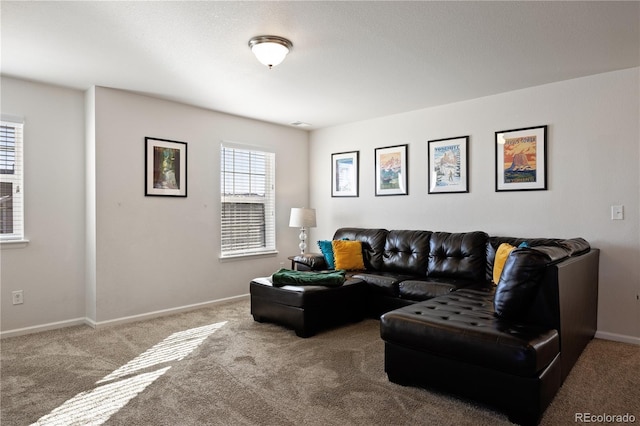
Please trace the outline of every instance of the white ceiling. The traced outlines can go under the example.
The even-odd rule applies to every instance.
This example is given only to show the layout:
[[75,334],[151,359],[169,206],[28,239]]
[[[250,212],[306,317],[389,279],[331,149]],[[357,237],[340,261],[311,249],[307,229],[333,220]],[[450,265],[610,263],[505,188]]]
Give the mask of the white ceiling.
[[[18,2],[1,0],[1,73],[5,75],[81,89],[95,85],[128,90],[233,114],[286,125],[296,121],[311,123],[313,129],[403,112],[640,65],[640,1],[621,2],[431,2],[262,1],[146,2]],[[292,51],[282,64],[270,71],[256,60],[247,45],[249,38],[264,34],[284,36],[295,44]]]

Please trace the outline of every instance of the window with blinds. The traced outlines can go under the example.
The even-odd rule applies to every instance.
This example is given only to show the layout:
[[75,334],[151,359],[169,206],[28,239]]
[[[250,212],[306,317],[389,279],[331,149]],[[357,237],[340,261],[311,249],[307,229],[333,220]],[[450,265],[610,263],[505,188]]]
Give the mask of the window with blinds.
[[271,152],[260,151],[250,147],[226,143],[221,145],[221,251],[222,257],[237,256],[275,252],[275,154]]
[[0,241],[19,240],[24,240],[24,231],[23,164],[22,159],[23,155],[23,124],[1,120],[0,125]]

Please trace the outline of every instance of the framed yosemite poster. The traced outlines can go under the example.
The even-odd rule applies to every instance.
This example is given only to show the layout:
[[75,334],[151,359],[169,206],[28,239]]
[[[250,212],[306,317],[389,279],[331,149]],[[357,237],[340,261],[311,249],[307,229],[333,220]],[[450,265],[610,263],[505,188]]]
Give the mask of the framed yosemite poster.
[[449,193],[465,193],[469,192],[468,172],[468,154],[467,156],[469,136],[460,137],[428,141],[428,194]]
[[496,177],[495,188],[496,192],[503,191],[541,190],[547,190],[547,175],[546,144],[547,126],[541,126],[495,132],[496,168]]

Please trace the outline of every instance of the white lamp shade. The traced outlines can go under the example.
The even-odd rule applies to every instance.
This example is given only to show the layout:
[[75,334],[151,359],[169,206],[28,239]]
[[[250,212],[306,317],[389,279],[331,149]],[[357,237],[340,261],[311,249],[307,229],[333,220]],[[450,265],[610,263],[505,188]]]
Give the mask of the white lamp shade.
[[291,211],[289,226],[292,227],[303,228],[316,227],[316,213],[315,209],[305,208],[292,208]]
[[282,44],[273,42],[264,42],[255,44],[250,48],[260,62],[270,68],[281,63],[289,52],[288,48]]

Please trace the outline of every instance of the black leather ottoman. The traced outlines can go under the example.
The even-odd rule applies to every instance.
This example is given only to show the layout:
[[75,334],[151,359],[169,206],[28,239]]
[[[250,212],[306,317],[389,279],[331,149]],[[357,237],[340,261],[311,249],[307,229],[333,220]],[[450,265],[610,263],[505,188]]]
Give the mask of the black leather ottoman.
[[255,278],[250,282],[251,312],[255,321],[262,322],[271,322],[294,329],[296,334],[301,337],[309,337],[322,329],[329,327],[362,320],[365,315],[366,284],[360,279],[350,278],[340,287],[328,287],[316,285],[273,287],[270,277]]
[[406,385],[411,384],[432,386],[488,403],[506,411],[512,421],[522,424],[536,424],[561,385],[559,338],[556,330],[518,324],[501,320],[493,314],[493,294],[482,291],[463,289],[450,294],[388,312],[381,317],[381,336],[385,342],[385,369],[391,381]]

